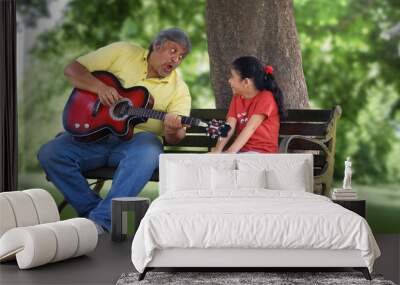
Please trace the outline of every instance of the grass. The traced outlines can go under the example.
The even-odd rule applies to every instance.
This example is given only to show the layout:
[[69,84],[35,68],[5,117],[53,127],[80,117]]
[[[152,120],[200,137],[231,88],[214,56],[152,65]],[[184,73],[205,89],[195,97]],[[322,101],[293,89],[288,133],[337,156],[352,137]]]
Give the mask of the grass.
[[[358,193],[359,198],[367,200],[367,220],[371,227],[374,233],[400,233],[400,184],[383,184],[381,185],[353,185],[353,189]],[[61,202],[62,196],[58,190],[49,182],[45,178],[44,174],[40,173],[28,173],[19,175],[19,189],[38,188],[42,188],[48,190],[53,196],[57,203]],[[154,182],[149,182],[138,196],[147,197],[153,200],[158,196],[158,184]],[[72,217],[76,217],[76,213],[69,204],[61,213],[61,219],[67,219]],[[107,181],[100,194],[103,198],[107,194],[111,186],[111,182]],[[129,225],[132,225],[133,216],[128,213],[128,217]],[[133,231],[130,226],[129,232]]]

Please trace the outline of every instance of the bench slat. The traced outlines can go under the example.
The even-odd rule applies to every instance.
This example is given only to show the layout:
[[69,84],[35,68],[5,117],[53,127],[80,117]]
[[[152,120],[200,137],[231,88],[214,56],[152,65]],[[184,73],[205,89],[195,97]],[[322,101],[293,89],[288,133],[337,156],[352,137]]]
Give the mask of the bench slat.
[[207,132],[205,128],[201,127],[189,127],[191,128],[187,128],[186,131],[187,134],[196,134],[205,135]]
[[83,172],[83,176],[89,179],[112,179],[115,169],[116,168],[110,167],[103,167]]
[[165,150],[164,153],[170,153],[187,154],[192,153],[201,154],[206,153],[208,152],[208,148],[204,148],[203,150],[197,150],[183,149],[179,149]]
[[282,121],[306,122],[327,122],[331,119],[332,112],[331,110],[309,109],[303,110],[305,109],[289,109],[287,118]]
[[[116,169],[116,167],[102,167],[96,169],[90,170],[83,173],[83,176],[88,179],[102,179],[109,180],[113,179],[113,176]],[[155,181],[157,182],[159,178],[159,174],[157,169],[156,171],[154,171],[150,180],[151,181]]]
[[172,145],[165,142],[164,146],[176,146],[195,147],[214,147],[216,143],[216,139],[211,139],[210,137],[204,136],[191,136],[187,135],[178,145]]
[[192,109],[191,112],[191,116],[197,118],[207,120],[216,119],[221,120],[225,120],[226,118],[227,110],[225,109]]
[[285,122],[281,122],[280,127],[280,135],[294,135],[315,136],[324,136],[326,132],[327,128],[327,124],[323,123],[313,123]]
[[[313,123],[315,122],[309,123],[287,122],[282,122],[280,126],[280,136],[295,135],[316,136],[320,137],[325,136],[327,125],[324,123]],[[186,134],[202,135],[206,135],[206,129],[201,127],[191,127],[186,130]],[[300,129],[305,126],[308,129]]]

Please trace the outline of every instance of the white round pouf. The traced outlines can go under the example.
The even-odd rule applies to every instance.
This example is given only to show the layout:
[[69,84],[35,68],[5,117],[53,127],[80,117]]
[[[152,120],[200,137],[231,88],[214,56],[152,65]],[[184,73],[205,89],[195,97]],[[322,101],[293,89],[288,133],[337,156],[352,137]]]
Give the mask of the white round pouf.
[[43,227],[46,227],[52,230],[52,231],[56,237],[57,243],[57,248],[56,253],[54,257],[50,262],[56,262],[62,260],[67,259],[74,256],[78,248],[78,233],[72,228],[70,224],[64,221],[62,222],[57,222],[53,223],[43,224]]
[[49,223],[61,220],[60,218],[56,203],[51,195],[48,191],[41,189],[29,189],[22,192],[29,195],[33,202],[39,219],[39,224]]
[[92,221],[88,219],[82,218],[76,218],[63,221],[72,225],[76,230],[78,234],[79,244],[76,252],[74,257],[82,255],[94,250],[97,245],[98,239],[98,233],[96,227]]
[[21,191],[14,191],[10,192],[4,192],[0,195],[5,198],[9,201],[15,217],[17,227],[21,227],[35,225],[39,223],[38,216],[34,205],[32,200],[29,195]]
[[92,221],[82,218],[76,218],[63,221],[26,227],[18,227],[7,231],[0,239],[0,261],[10,260],[16,257],[18,265],[20,269],[26,269],[39,266],[47,263],[54,262],[85,254],[95,249],[97,245],[98,237],[96,228]]
[[0,237],[6,232],[11,229],[16,227],[16,221],[14,213],[10,203],[9,200],[2,196],[0,196]]
[[41,225],[15,228],[8,231],[0,238],[0,260],[9,260],[16,257],[17,262],[20,269],[26,269],[42,265],[51,262],[56,252],[57,246],[57,241],[55,235],[50,229],[41,227]]

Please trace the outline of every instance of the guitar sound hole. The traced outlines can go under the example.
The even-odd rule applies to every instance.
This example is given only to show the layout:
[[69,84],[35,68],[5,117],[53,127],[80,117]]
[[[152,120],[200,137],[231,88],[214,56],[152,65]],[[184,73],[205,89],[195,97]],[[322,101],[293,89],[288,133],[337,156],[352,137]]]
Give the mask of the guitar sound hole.
[[123,120],[128,117],[128,111],[131,106],[131,102],[127,99],[123,99],[117,103],[116,104],[112,109],[111,116],[114,120]]

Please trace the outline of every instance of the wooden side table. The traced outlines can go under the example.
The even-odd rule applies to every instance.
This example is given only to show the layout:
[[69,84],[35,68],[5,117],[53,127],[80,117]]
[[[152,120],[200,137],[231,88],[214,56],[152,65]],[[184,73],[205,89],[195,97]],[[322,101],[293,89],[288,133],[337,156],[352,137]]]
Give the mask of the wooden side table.
[[140,223],[146,212],[150,204],[150,199],[141,197],[122,197],[118,198],[112,198],[112,222],[111,237],[112,241],[122,241],[126,239],[127,235],[127,211],[133,211],[135,215],[135,233],[138,228]]
[[366,200],[357,199],[355,200],[340,200],[332,199],[333,202],[338,204],[345,208],[350,210],[356,213],[364,218],[366,218]]

